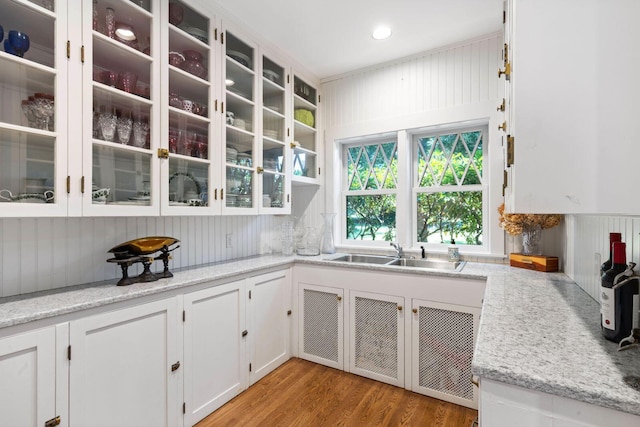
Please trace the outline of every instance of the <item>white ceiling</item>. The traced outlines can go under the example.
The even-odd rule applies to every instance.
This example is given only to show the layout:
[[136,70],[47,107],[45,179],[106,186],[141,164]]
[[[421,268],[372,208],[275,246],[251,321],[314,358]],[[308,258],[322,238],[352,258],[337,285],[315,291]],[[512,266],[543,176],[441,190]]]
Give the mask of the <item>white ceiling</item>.
[[[502,0],[271,0],[215,0],[214,2],[254,31],[291,55],[321,79],[440,47],[500,30],[502,26]],[[393,34],[389,39],[381,41],[374,40],[371,36],[372,29],[381,23],[392,27]]]

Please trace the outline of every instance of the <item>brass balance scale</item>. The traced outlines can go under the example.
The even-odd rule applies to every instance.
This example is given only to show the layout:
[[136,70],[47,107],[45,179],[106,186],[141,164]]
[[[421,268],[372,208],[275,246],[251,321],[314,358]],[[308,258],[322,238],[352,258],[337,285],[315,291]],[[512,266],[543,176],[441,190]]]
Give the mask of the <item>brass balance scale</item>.
[[[180,242],[179,240],[171,237],[159,236],[151,236],[132,240],[118,245],[108,251],[114,254],[114,258],[109,258],[106,262],[118,264],[121,268],[122,272],[122,277],[117,284],[117,286],[126,286],[130,284],[156,281],[162,278],[169,278],[174,276],[167,267],[171,256],[170,252],[180,247],[180,245],[172,246]],[[140,275],[133,277],[129,277],[128,271],[129,267],[140,262],[143,266],[143,271]],[[150,271],[151,264],[158,259],[163,262],[164,268],[161,273],[154,273]],[[160,255],[154,256],[158,251]]]

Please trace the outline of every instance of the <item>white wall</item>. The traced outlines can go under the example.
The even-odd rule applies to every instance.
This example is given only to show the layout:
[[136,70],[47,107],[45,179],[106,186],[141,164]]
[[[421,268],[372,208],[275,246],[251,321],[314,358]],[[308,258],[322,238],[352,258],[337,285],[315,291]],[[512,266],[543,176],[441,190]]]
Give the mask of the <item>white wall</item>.
[[[72,218],[0,219],[0,297],[8,296],[104,280],[112,280],[121,274],[116,265],[105,262],[111,256],[107,251],[118,244],[139,237],[158,235],[170,236],[181,240],[181,247],[173,253],[170,269],[226,260],[235,258],[280,251],[280,222],[289,216],[244,216],[218,217],[152,217],[130,218]],[[232,233],[233,248],[226,248],[226,233]]]
[[[502,182],[503,159],[501,141],[502,133],[498,131],[498,125],[503,119],[497,108],[502,99],[503,87],[496,74],[501,64],[502,34],[496,33],[410,57],[332,78],[324,79],[321,86],[323,121],[325,125],[327,209],[336,212],[340,210],[339,189],[337,184],[341,170],[335,142],[344,139],[467,121],[480,121],[489,125],[488,143],[484,146],[489,161],[484,164],[486,182],[492,183],[488,195],[487,208],[494,212],[502,202],[501,186]],[[485,224],[485,235],[491,254],[504,255],[504,237],[495,220]],[[398,235],[398,241],[405,246],[413,240],[411,234]],[[336,228],[341,230],[343,225],[338,217]]]

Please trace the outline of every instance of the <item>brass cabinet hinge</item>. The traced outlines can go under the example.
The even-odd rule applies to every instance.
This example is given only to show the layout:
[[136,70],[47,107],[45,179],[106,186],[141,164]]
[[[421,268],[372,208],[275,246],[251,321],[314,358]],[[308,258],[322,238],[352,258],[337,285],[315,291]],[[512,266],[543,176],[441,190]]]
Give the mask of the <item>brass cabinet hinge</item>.
[[248,331],[246,330],[244,330],[241,335],[243,336],[241,337],[246,337],[248,335]]
[[263,167],[259,167],[259,165],[256,169],[256,171],[258,174],[262,174],[264,172],[264,168]]
[[183,402],[183,406],[182,408],[183,414],[186,414],[186,402]]
[[181,365],[179,361],[171,365],[171,371],[174,372],[179,369]]
[[221,44],[224,44],[224,34],[222,31],[220,35],[221,40]]
[[220,189],[220,200],[224,200],[224,189],[222,189],[224,188]]
[[214,200],[218,200],[218,189],[216,189],[218,188],[214,189]]
[[67,176],[66,183],[66,188],[67,194],[70,194],[70,185],[71,187],[70,180],[70,176]]
[[249,367],[249,372],[252,372],[252,365],[250,362]]
[[223,113],[225,113],[224,108],[224,101],[222,101],[221,104],[221,113],[225,114]]
[[509,79],[511,72],[510,64],[508,61],[505,65],[505,69],[503,70],[499,70],[498,73],[498,77],[500,77],[504,74],[505,75],[507,79]]
[[70,362],[71,359],[71,345],[69,345],[67,349],[67,357]]
[[318,94],[318,103],[322,102],[321,101],[321,96],[322,95]]
[[214,40],[218,40],[218,30],[216,27],[214,30]]
[[514,151],[514,147],[515,139],[512,135],[507,135],[507,157],[506,162],[508,167],[514,164],[514,159],[515,158]]
[[322,168],[318,167],[318,175],[322,174],[321,173],[321,169]]
[[502,103],[497,107],[497,111],[500,111],[504,112],[506,107],[505,102],[506,102],[504,97],[502,100]]
[[70,54],[71,52],[70,53],[71,45],[70,47],[70,42],[69,40],[67,41],[66,50],[67,58],[70,59]]
[[218,109],[218,100],[216,99],[214,103],[214,109],[217,113]]
[[290,82],[290,76],[291,75],[287,74],[287,84],[291,83]]
[[81,181],[81,193],[84,194],[85,178],[86,177],[82,176]]
[[169,150],[165,148],[158,148],[157,152],[158,158],[163,159],[168,159],[169,157]]
[[46,423],[43,425],[46,427],[53,427],[57,426],[61,424],[61,418],[60,416],[56,416],[56,417],[44,422]]
[[290,135],[290,129],[288,126],[287,131],[287,137],[291,136]]
[[83,44],[81,47],[81,63],[83,63],[84,65],[85,59],[85,47]]
[[287,203],[290,203],[290,194],[287,194]]
[[503,179],[502,194],[503,198],[505,196],[505,192],[508,185],[508,174],[506,170],[504,170],[503,173]]
[[185,322],[186,320],[186,312],[187,311],[183,310],[182,317],[182,321]]
[[252,292],[250,289],[248,293],[248,298],[251,299],[252,297]]
[[508,45],[506,42],[504,45],[504,61],[505,67],[509,62],[509,56]]

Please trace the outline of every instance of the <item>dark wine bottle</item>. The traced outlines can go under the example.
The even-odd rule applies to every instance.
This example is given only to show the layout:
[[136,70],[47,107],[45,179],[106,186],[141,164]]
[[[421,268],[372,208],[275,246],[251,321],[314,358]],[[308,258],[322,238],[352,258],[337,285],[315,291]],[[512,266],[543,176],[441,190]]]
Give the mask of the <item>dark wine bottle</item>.
[[613,242],[613,260],[612,267],[603,274],[601,280],[601,325],[603,334],[606,339],[618,343],[624,338],[630,335],[632,327],[633,311],[633,296],[637,291],[638,283],[637,278],[620,287],[613,289],[615,285],[628,277],[623,277],[616,282],[614,278],[627,269],[626,260],[626,244],[622,242]]
[[610,248],[609,258],[601,265],[600,272],[601,277],[605,272],[611,268],[613,263],[612,259],[613,243],[623,241],[621,240],[622,236],[621,233],[613,232],[609,234],[609,250]]

